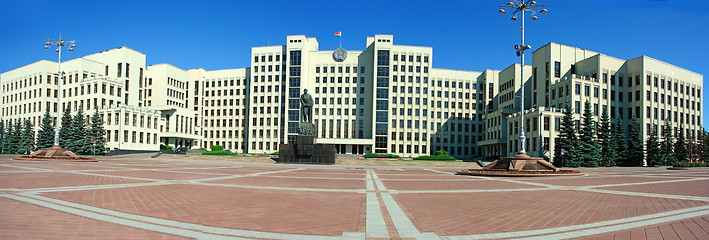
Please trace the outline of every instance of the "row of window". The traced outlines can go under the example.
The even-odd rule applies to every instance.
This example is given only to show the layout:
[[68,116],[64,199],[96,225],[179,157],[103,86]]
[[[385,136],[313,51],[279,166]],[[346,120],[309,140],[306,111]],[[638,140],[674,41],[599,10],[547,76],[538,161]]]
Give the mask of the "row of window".
[[[260,56],[260,62],[266,62],[266,58],[268,58],[268,62],[270,62],[274,61],[274,57],[275,55],[275,60],[276,62],[280,61],[280,59],[281,55],[278,54],[274,55],[270,54],[267,56],[264,55]],[[259,56],[254,56],[254,62],[259,62]],[[293,41],[292,39],[291,41]]]
[[[336,66],[330,66],[329,68],[329,72],[332,73],[336,73],[335,69],[337,69],[337,73],[343,73],[343,69],[345,73],[357,73],[358,71],[358,67],[356,66],[340,66],[334,67]],[[323,73],[328,73],[328,67],[326,66],[316,66],[315,69],[315,73],[321,73],[321,69]],[[365,73],[365,67],[363,66],[359,67],[360,73],[363,74]]]

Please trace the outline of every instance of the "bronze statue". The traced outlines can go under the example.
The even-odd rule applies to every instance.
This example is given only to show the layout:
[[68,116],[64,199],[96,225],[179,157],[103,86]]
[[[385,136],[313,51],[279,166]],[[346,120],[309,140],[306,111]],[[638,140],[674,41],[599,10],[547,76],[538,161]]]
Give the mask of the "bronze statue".
[[301,108],[300,106],[301,118],[301,122],[307,122],[312,123],[312,112],[313,100],[310,94],[307,93],[307,89],[304,89],[304,93],[301,95],[300,100]]

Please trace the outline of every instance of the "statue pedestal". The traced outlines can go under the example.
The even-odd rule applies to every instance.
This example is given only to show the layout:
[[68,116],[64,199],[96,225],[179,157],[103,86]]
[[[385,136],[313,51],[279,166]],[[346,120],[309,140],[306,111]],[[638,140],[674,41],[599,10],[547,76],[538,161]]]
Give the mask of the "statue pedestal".
[[519,153],[513,157],[504,157],[494,161],[483,168],[483,170],[491,170],[514,171],[558,171],[560,170],[542,158],[533,157],[529,157],[526,153]]
[[335,146],[330,144],[315,144],[315,127],[312,123],[306,122],[302,122],[299,126],[299,134],[296,138],[296,144],[279,144],[279,158],[278,163],[292,163],[315,164],[335,164],[336,152]]

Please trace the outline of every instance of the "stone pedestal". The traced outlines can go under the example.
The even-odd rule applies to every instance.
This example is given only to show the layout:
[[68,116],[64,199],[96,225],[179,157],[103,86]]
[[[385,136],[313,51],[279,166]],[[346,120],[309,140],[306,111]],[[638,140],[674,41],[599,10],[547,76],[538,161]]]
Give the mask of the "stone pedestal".
[[32,153],[28,156],[19,156],[14,158],[17,160],[43,160],[45,161],[50,160],[73,161],[97,161],[93,158],[87,157],[79,157],[74,153],[67,149],[62,148],[57,145],[52,146],[54,147],[41,149]]
[[312,123],[302,122],[299,127],[299,134],[296,138],[295,144],[279,144],[279,158],[278,163],[292,163],[315,164],[334,164],[336,156],[336,149],[334,145],[326,144],[315,144],[315,128]]
[[556,171],[560,170],[542,158],[530,157],[524,153],[519,153],[513,157],[504,157],[494,161],[483,168],[483,170],[491,170],[514,171]]

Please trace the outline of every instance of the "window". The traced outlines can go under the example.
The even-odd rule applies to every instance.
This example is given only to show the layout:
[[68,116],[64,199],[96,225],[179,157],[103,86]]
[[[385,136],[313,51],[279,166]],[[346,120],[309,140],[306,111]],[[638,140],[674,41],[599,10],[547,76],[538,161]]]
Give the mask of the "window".
[[560,73],[561,71],[560,67],[560,63],[559,61],[555,61],[555,65],[554,76],[556,77],[560,77]]

